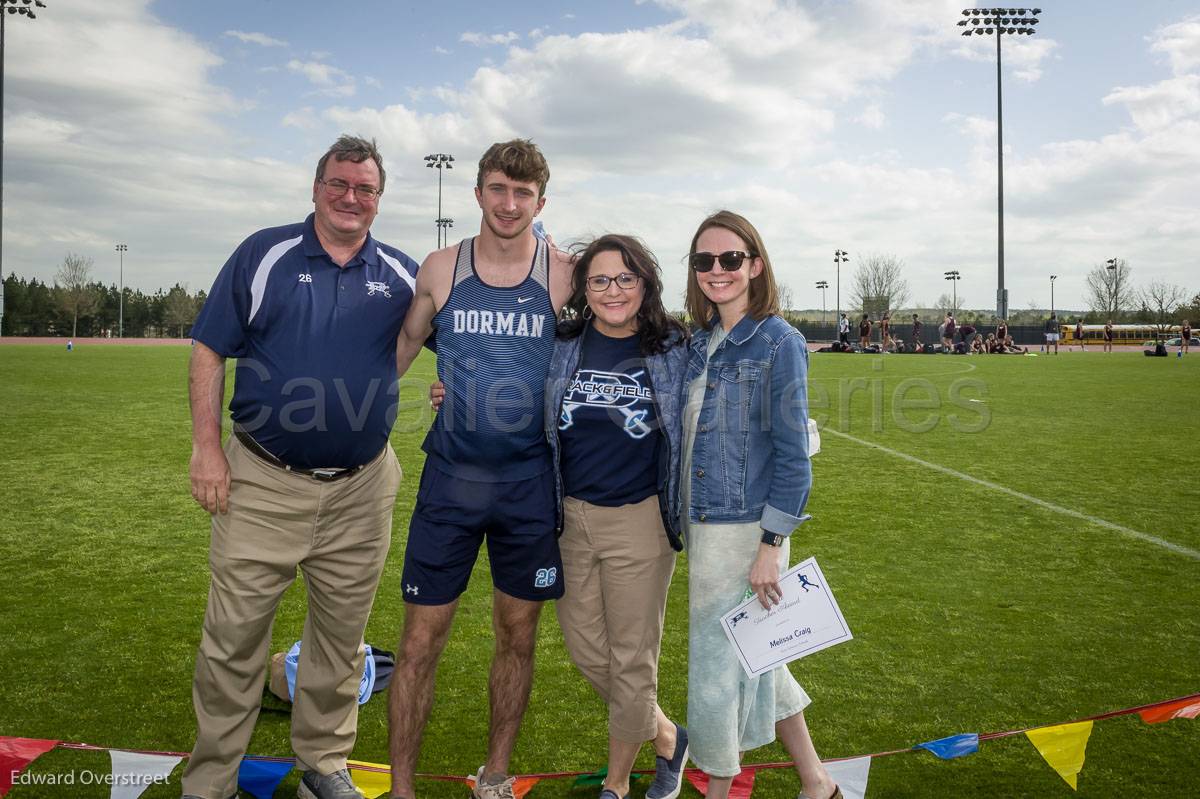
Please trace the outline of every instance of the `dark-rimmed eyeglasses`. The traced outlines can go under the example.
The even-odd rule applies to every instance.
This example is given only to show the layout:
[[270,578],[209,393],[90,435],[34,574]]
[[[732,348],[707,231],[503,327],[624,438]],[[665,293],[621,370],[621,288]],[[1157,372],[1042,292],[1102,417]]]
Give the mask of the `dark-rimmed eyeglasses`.
[[382,190],[368,185],[359,185],[353,186],[342,180],[338,179],[329,180],[320,179],[316,181],[323,186],[326,194],[331,199],[339,199],[352,189],[359,200],[368,203],[376,201],[382,195]]
[[699,252],[689,255],[689,263],[692,269],[697,272],[711,272],[715,263],[719,263],[724,271],[736,271],[741,268],[743,261],[754,256],[750,253],[744,251],[732,250],[715,255],[711,253],[705,253]]
[[603,275],[599,275],[588,277],[586,281],[587,288],[591,291],[598,293],[606,291],[611,283],[615,282],[618,287],[623,290],[630,290],[636,287],[641,279],[639,275],[633,273],[623,272],[614,277]]

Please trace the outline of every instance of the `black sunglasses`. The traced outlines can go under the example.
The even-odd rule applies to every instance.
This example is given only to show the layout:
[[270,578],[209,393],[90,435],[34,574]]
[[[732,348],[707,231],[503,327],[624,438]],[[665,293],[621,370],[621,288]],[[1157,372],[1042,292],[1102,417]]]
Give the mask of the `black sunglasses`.
[[741,268],[743,261],[754,256],[746,251],[731,250],[715,255],[711,253],[694,253],[689,256],[689,263],[692,269],[697,272],[707,272],[712,271],[715,262],[719,264],[724,271],[736,271]]

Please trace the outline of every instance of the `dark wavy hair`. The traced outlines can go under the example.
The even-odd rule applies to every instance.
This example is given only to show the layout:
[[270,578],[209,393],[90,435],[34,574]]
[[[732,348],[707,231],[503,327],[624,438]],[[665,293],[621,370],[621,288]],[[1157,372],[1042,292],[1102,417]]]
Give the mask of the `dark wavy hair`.
[[637,237],[618,234],[606,234],[583,246],[577,254],[572,279],[572,292],[565,306],[565,319],[558,329],[558,337],[568,339],[579,336],[588,324],[583,312],[587,307],[587,291],[586,280],[591,263],[599,253],[612,251],[620,254],[626,269],[640,277],[643,290],[642,304],[636,314],[641,355],[646,356],[660,354],[671,348],[672,342],[686,339],[687,333],[683,325],[667,312],[662,302],[662,284],[659,264],[647,247]]

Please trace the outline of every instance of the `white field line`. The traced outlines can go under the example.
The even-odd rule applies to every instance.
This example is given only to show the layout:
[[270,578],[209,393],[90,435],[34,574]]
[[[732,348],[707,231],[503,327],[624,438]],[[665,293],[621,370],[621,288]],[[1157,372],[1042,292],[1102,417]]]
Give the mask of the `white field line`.
[[1053,512],[1079,519],[1141,541],[1155,545],[1191,559],[1200,561],[1200,551],[1195,550],[1166,540],[1157,536],[1142,532],[1067,508],[1009,488],[996,483],[978,478],[856,437],[826,426],[821,432],[838,436],[867,447],[872,447],[898,458],[989,489],[1002,493]]

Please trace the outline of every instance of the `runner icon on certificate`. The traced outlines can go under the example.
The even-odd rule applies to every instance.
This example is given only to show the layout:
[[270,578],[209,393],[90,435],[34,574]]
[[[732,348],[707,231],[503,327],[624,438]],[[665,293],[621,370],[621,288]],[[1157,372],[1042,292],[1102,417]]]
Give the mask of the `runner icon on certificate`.
[[747,674],[753,678],[779,666],[848,640],[853,637],[815,559],[810,557],[785,572],[779,579],[783,594],[780,603],[766,611],[755,596],[749,597],[722,617],[722,626]]

